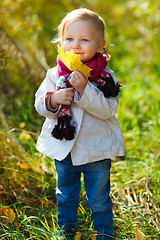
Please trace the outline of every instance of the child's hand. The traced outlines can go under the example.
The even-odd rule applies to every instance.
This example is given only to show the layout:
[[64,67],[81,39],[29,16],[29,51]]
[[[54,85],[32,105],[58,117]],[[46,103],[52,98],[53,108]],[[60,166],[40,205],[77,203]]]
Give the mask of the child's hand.
[[61,106],[61,104],[66,105],[70,105],[73,99],[73,90],[74,88],[72,87],[70,88],[63,89],[56,91],[53,95],[52,93],[51,100],[51,107],[54,108],[58,105],[60,104]]
[[84,91],[87,84],[87,80],[81,72],[77,71],[75,71],[74,75],[71,77],[70,82],[70,83],[81,95],[82,96]]

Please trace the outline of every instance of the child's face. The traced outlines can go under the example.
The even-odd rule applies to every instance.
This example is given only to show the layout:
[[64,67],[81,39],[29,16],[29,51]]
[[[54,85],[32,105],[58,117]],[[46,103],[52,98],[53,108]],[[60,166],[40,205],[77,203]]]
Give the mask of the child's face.
[[93,57],[94,57],[96,53],[103,49],[104,43],[104,41],[99,41],[100,37],[98,35],[94,26],[90,21],[84,20],[76,20],[76,21],[72,23],[68,26],[66,24],[64,32],[64,38],[62,42],[62,45],[64,52],[69,51],[72,49],[75,54],[79,54],[80,58],[83,63],[88,64]]

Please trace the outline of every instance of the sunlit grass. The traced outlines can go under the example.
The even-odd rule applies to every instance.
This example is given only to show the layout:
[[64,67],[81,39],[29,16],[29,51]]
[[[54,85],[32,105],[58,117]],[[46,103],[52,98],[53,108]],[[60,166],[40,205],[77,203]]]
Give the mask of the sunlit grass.
[[[111,195],[113,202],[115,238],[120,239],[136,239],[136,234],[135,226],[145,237],[145,239],[159,239],[159,200],[160,194],[159,190],[160,170],[159,162],[160,156],[160,125],[159,116],[160,100],[157,92],[159,88],[158,84],[153,87],[150,81],[140,78],[129,83],[124,82],[120,98],[120,102],[117,117],[122,129],[124,135],[126,150],[126,154],[125,158],[112,159],[111,180]],[[7,224],[3,222],[1,217],[0,226],[0,233],[1,239],[50,239],[52,234],[56,234],[56,227],[58,227],[56,222],[57,212],[55,192],[56,184],[56,175],[53,161],[37,152],[35,148],[37,136],[35,132],[25,130],[29,121],[35,122],[34,116],[28,117],[24,111],[21,115],[17,116],[19,123],[15,128],[9,130],[9,132],[1,130],[0,135],[1,140],[0,145],[1,150],[0,154],[1,162],[0,171],[1,175],[0,190],[0,208],[7,206],[15,212],[16,219]],[[82,184],[82,189],[80,197],[81,201],[78,211],[79,223],[79,229],[77,229],[77,238],[86,240],[95,237],[95,233],[89,215],[90,211],[86,205],[84,184]],[[29,108],[33,110],[29,101]]]
[[[126,154],[125,158],[117,158],[112,160],[111,179],[111,195],[113,203],[115,238],[120,239],[136,239],[136,228],[145,235],[145,239],[157,239],[160,237],[159,232],[159,201],[160,193],[159,189],[160,175],[160,122],[159,113],[160,108],[159,87],[158,81],[153,82],[140,77],[128,82],[123,82],[123,86],[120,98],[120,102],[118,111],[116,115],[123,131],[126,149]],[[16,219],[7,223],[3,222],[1,217],[0,224],[0,233],[1,239],[13,239],[17,240],[26,239],[50,239],[52,234],[56,234],[56,227],[58,227],[56,222],[57,212],[55,192],[56,184],[56,174],[53,161],[37,152],[35,148],[36,145],[37,133],[33,131],[34,127],[27,127],[36,122],[36,117],[23,111],[15,119],[18,123],[17,127],[3,131],[1,128],[0,135],[0,164],[1,162],[0,171],[1,176],[0,187],[0,208],[7,206],[15,212]],[[86,205],[84,184],[82,184],[82,189],[80,197],[81,201],[78,211],[79,223],[79,229],[77,229],[77,240],[82,239],[87,240],[95,237],[95,232],[89,216],[90,211]],[[30,113],[33,108],[30,101],[28,103]],[[38,118],[38,125],[37,129],[40,129],[41,120]],[[25,130],[28,128],[32,130]]]
[[[1,189],[0,193],[1,207],[6,205],[13,209],[16,215],[15,221],[8,224],[1,223],[0,231],[1,239],[50,239],[51,234],[55,233],[57,212],[55,194],[55,187],[56,187],[54,166],[51,161],[40,154],[35,150],[28,153],[8,134],[1,131],[1,157],[1,165],[0,169],[1,173]],[[135,225],[145,235],[145,239],[158,239],[158,212],[159,184],[158,180],[159,168],[159,155],[155,145],[153,145],[154,152],[147,151],[147,140],[138,132],[132,130],[124,132],[126,144],[126,150],[127,154],[125,159],[116,159],[112,161],[111,182],[111,194],[113,202],[115,234],[118,239],[135,239]],[[86,240],[91,236],[93,237],[95,233],[89,218],[89,210],[85,202],[85,191],[84,186],[82,183],[81,202],[78,212],[79,220],[80,225],[77,234]],[[46,161],[45,169],[52,169],[52,176],[42,170],[42,165]],[[27,139],[25,133],[23,136],[25,140],[22,144],[30,149],[26,143]],[[19,139],[20,133],[18,132],[17,139]],[[135,136],[136,140],[132,140]],[[28,137],[28,141],[32,140]],[[154,138],[149,141],[154,141]],[[144,145],[141,144],[144,140]]]
[[[127,56],[123,55],[123,60],[119,67],[119,58],[115,62],[115,71],[117,68],[120,83],[123,85],[119,101],[119,108],[116,114],[124,135],[126,154],[125,158],[117,158],[112,160],[111,177],[111,195],[113,203],[115,239],[138,239],[136,234],[136,228],[145,236],[140,239],[160,239],[160,233],[159,215],[160,209],[159,201],[160,197],[160,95],[159,79],[160,73],[157,67],[158,63],[152,64],[150,71],[146,68],[141,71],[140,66],[135,66],[135,60],[128,52]],[[14,221],[7,216],[0,216],[0,239],[10,240],[37,239],[51,239],[52,234],[56,235],[56,226],[57,210],[55,193],[56,183],[56,174],[53,160],[41,155],[36,150],[36,141],[42,125],[43,119],[35,113],[33,105],[34,97],[23,95],[22,100],[18,97],[13,99],[13,104],[9,105],[7,109],[0,110],[0,118],[2,126],[5,130],[0,129],[0,210],[5,206],[14,211],[15,215]],[[96,234],[90,221],[90,209],[86,206],[84,185],[82,182],[82,188],[80,196],[80,203],[78,211],[79,227],[76,240],[85,240],[94,239]],[[4,219],[8,219],[7,224]]]

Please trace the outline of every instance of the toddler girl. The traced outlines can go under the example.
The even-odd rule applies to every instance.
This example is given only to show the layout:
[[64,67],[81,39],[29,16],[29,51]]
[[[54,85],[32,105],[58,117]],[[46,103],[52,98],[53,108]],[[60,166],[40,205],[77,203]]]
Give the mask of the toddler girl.
[[[124,142],[121,130],[115,116],[118,106],[118,95],[107,97],[98,87],[99,81],[106,79],[109,74],[116,85],[116,78],[112,71],[107,67],[107,58],[101,53],[105,44],[104,36],[105,28],[105,24],[102,18],[95,13],[87,9],[81,8],[71,12],[64,18],[59,26],[59,39],[64,52],[72,50],[74,53],[79,55],[82,63],[90,67],[91,71],[88,79],[79,71],[75,71],[73,75],[58,57],[58,65],[48,70],[46,77],[36,93],[35,107],[38,113],[46,118],[40,135],[37,144],[38,151],[54,159],[57,176],[57,186],[56,191],[58,211],[58,225],[65,235],[71,232],[73,228],[78,226],[77,210],[79,205],[79,196],[81,188],[81,173],[83,173],[86,193],[86,201],[91,210],[91,220],[97,233],[97,239],[112,239],[113,235],[113,227],[112,204],[110,196],[110,178],[111,158],[124,155]],[[51,133],[57,122],[62,106],[70,105],[71,113],[71,124],[76,127],[73,139],[67,140],[64,138],[58,139],[53,137]],[[62,76],[68,79],[70,87],[66,88],[62,88],[56,91],[56,84]]]

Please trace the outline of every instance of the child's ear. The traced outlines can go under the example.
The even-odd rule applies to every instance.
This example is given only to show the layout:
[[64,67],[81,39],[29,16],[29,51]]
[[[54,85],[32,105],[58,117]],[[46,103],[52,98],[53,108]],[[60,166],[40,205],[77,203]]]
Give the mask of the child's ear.
[[105,45],[105,40],[103,40],[100,44],[98,50],[97,48],[97,53],[98,53],[103,50],[103,49]]

